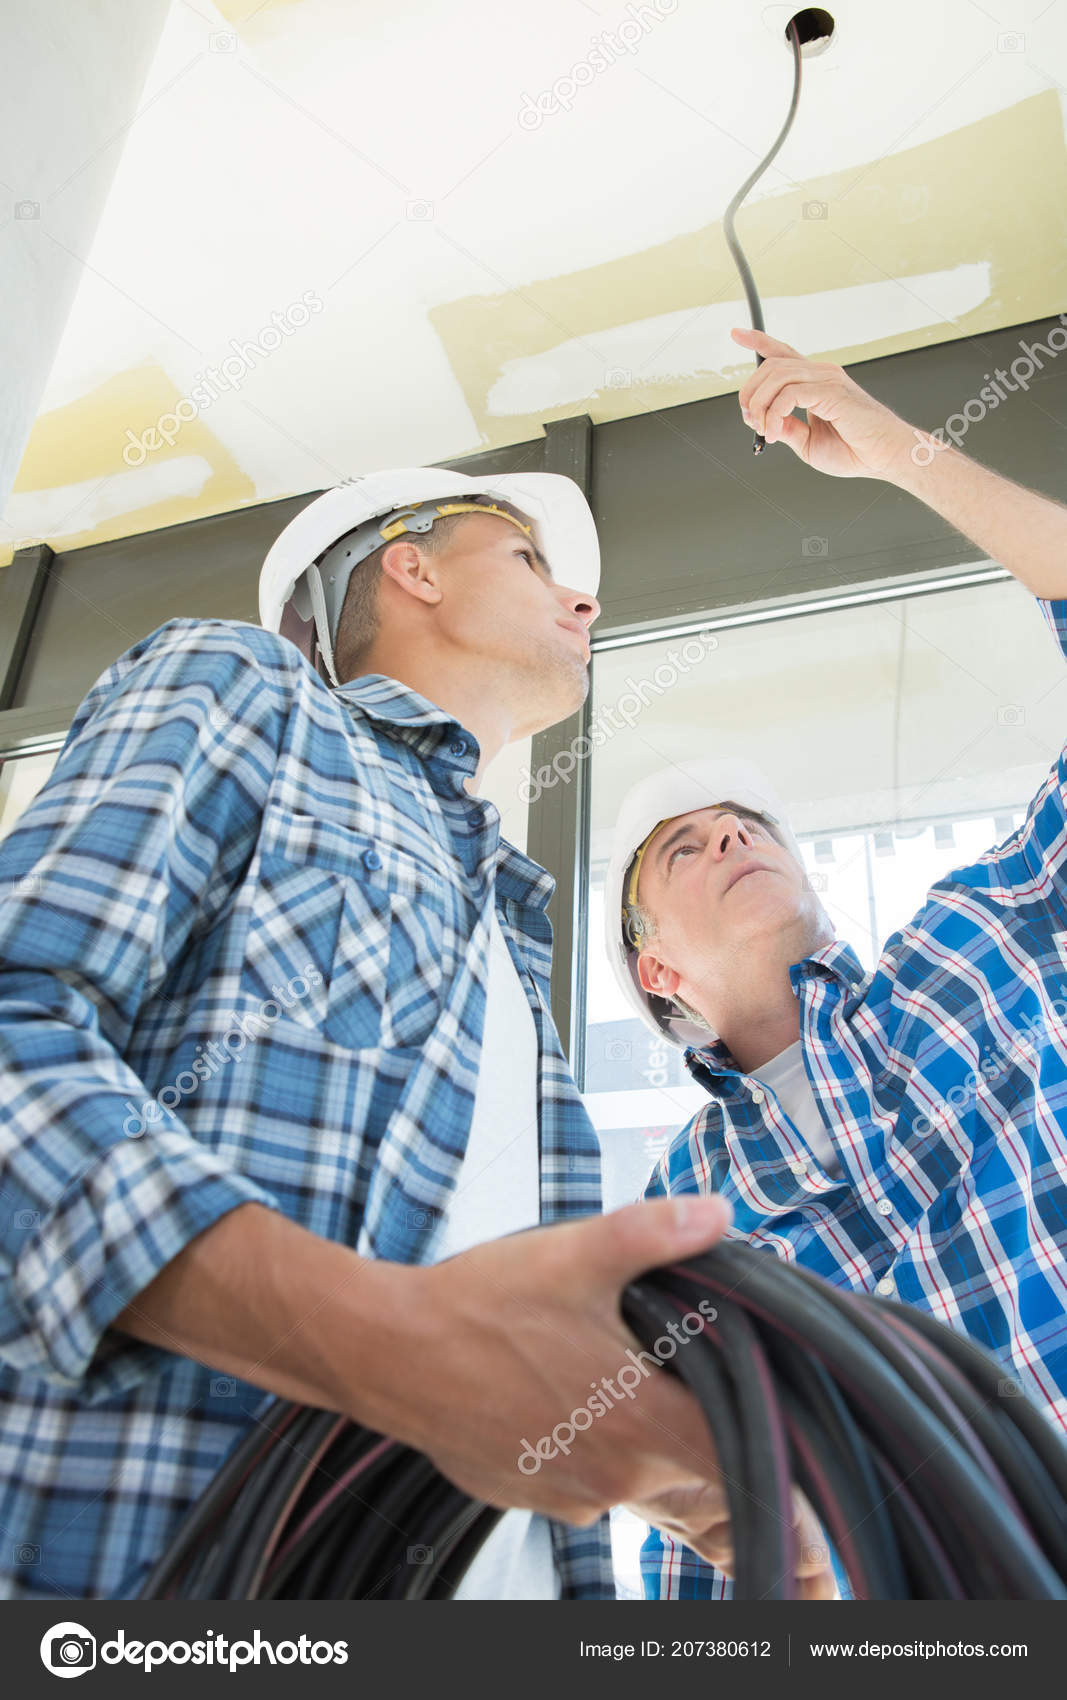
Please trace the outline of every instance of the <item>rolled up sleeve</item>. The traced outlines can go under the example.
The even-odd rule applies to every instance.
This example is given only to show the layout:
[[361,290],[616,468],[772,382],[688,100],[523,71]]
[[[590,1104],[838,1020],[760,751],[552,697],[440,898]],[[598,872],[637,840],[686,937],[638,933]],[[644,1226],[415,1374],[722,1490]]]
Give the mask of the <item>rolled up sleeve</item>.
[[249,1201],[278,1209],[277,1199],[205,1145],[169,1110],[131,1135],[131,1111],[152,1094],[124,1058],[142,1012],[194,939],[206,932],[243,876],[254,846],[287,714],[282,675],[300,659],[285,641],[234,622],[171,621],[122,657],[85,698],[52,776],[0,848],[0,1360],[92,1401],[113,1396],[167,1365],[170,1354],[108,1327],[189,1241],[234,1207]]

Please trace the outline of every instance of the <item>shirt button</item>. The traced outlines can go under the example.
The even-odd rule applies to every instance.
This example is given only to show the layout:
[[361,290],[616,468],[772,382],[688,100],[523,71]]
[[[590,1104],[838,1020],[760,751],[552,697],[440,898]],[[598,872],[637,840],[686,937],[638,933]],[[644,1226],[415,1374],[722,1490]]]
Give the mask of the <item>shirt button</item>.
[[458,739],[451,742],[450,746],[450,751],[452,755],[458,757],[464,755],[467,749],[467,745],[465,741]]
[[757,1104],[762,1103],[765,1097],[763,1090],[757,1087],[752,1090],[752,1101]]
[[798,1159],[790,1162],[790,1169],[794,1175],[800,1176],[806,1174],[808,1169],[807,1161]]
[[893,1294],[895,1290],[894,1282],[891,1278],[886,1277],[878,1281],[875,1289],[876,1293],[884,1296],[888,1296]]
[[382,862],[379,852],[373,848],[369,848],[363,852],[362,859],[364,866],[369,870],[375,870],[381,868]]
[[892,1213],[893,1207],[889,1200],[883,1198],[878,1200],[875,1207],[877,1212],[883,1216],[887,1216]]

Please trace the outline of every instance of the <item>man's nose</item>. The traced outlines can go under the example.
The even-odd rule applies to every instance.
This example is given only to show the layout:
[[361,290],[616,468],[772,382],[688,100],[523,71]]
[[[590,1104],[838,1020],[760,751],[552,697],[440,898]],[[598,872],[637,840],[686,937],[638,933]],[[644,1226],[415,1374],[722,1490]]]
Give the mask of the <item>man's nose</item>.
[[752,847],[752,839],[742,820],[735,816],[721,817],[715,824],[712,840],[715,847],[717,856],[721,859],[728,851],[734,839],[746,847]]
[[558,590],[559,598],[568,611],[583,623],[587,631],[600,615],[601,609],[598,599],[591,593],[560,586]]

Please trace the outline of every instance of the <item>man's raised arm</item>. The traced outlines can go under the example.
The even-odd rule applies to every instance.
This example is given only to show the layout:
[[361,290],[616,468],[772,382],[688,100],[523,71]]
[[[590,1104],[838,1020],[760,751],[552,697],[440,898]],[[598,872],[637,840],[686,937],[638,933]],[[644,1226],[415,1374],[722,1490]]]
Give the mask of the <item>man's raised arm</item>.
[[[979,465],[933,434],[914,427],[863,390],[840,366],[806,359],[791,346],[760,331],[737,328],[732,333],[737,342],[763,356],[763,362],[740,388],[738,397],[743,419],[764,435],[768,444],[782,441],[812,468],[833,477],[869,477],[893,484],[920,499],[1043,600],[1067,598],[1067,508]],[[792,412],[799,406],[809,413],[806,423]]]

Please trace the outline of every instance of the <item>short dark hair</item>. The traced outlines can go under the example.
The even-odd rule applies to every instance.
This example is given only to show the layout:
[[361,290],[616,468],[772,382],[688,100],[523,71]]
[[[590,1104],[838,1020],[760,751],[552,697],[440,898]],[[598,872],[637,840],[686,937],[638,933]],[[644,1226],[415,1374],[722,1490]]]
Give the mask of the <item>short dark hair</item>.
[[[348,678],[357,676],[360,663],[376,637],[380,623],[379,595],[382,576],[382,558],[390,543],[384,543],[359,563],[350,576],[333,646],[336,670],[341,677],[340,660],[343,653],[345,670]],[[428,532],[402,534],[402,538],[389,541],[407,540],[431,554],[441,554],[447,549],[457,528],[466,520],[476,516],[471,511],[438,517]],[[509,503],[497,501],[496,506],[527,523],[527,517]]]

